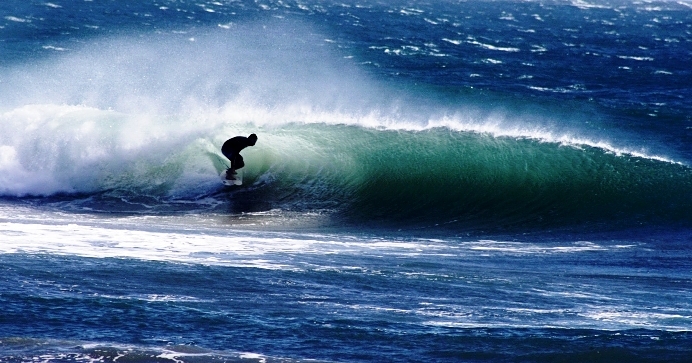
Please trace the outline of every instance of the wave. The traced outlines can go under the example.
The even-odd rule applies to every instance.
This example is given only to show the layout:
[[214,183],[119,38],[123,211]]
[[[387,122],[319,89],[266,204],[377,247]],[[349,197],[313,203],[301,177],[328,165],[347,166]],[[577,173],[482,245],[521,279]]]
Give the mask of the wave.
[[[80,137],[82,143],[66,142],[75,139],[76,130],[88,130],[90,120],[68,127],[70,136],[63,138],[59,127],[50,132],[52,144],[32,143],[16,150],[7,146],[0,147],[3,195],[17,197],[33,195],[67,199],[71,204],[114,212],[140,209],[147,212],[155,213],[177,208],[222,211],[230,204],[234,212],[256,212],[272,210],[299,212],[327,212],[340,222],[400,227],[441,226],[489,229],[533,226],[542,227],[616,223],[688,222],[692,211],[692,171],[687,166],[660,158],[626,153],[572,140],[546,141],[536,137],[499,136],[487,133],[454,130],[448,127],[436,127],[420,130],[386,129],[340,124],[312,123],[238,127],[238,134],[258,133],[259,139],[257,146],[245,150],[244,187],[234,189],[221,186],[217,174],[225,167],[218,148],[225,138],[197,130],[191,132],[178,127],[168,128],[143,140],[127,138],[119,143],[107,127]],[[67,119],[97,111],[79,109]],[[105,112],[104,118],[117,120],[120,116]],[[45,107],[44,112],[54,113],[51,107]]]
[[[234,38],[218,30],[194,36],[176,35],[110,39],[66,55],[3,69],[0,93],[7,96],[0,112],[0,194],[6,199],[23,199],[44,202],[66,201],[70,208],[88,208],[115,212],[140,211],[155,213],[182,210],[253,212],[273,210],[328,213],[336,223],[381,224],[398,227],[443,225],[464,228],[544,227],[613,223],[689,222],[692,175],[685,163],[666,156],[665,149],[600,123],[590,110],[586,117],[557,105],[527,104],[525,100],[473,91],[461,95],[454,91],[393,82],[370,76],[325,47],[319,37],[299,26],[291,28],[255,26],[233,29]],[[219,147],[228,137],[258,133],[258,146],[246,150],[245,187],[228,190],[220,185],[217,174],[224,166]]]
[[627,154],[617,154],[594,146],[537,141],[529,138],[499,137],[487,134],[454,131],[447,128],[433,128],[422,131],[376,130],[350,126],[309,125],[286,128],[282,131],[301,139],[290,147],[291,154],[274,161],[265,160],[262,168],[250,173],[250,179],[261,185],[269,174],[271,182],[259,190],[262,199],[281,201],[277,207],[289,205],[302,209],[304,204],[337,209],[339,215],[353,222],[405,226],[453,225],[468,228],[493,229],[516,226],[568,226],[590,224],[687,221],[691,207],[692,171],[683,165]]

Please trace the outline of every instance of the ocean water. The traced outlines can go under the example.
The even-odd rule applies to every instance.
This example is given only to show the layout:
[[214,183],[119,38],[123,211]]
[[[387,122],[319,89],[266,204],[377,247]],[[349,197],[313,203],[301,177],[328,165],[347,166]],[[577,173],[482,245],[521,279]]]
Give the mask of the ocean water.
[[[0,8],[0,362],[687,362],[692,360],[692,10],[690,1],[544,0],[469,1],[165,0],[6,0]],[[246,162],[242,187],[224,187],[218,179],[226,161],[218,149],[227,138],[257,133],[257,146],[242,151]]]

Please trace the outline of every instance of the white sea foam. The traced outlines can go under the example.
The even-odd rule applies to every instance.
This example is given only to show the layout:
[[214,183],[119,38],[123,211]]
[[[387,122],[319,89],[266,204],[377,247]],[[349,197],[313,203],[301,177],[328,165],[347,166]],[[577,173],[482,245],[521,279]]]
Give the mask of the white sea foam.
[[605,5],[591,3],[581,0],[572,0],[571,3],[574,6],[584,10],[594,9],[608,9],[609,7]]
[[404,8],[400,10],[400,13],[406,15],[420,15],[426,12],[424,11],[419,9],[413,8]]
[[600,251],[608,249],[590,242],[576,242],[572,245],[562,246],[541,245],[537,244],[513,242],[509,242],[486,240],[482,241],[467,243],[468,249],[479,251],[488,251],[518,254],[541,254],[564,253],[576,253],[588,251]]
[[[238,362],[252,362],[283,361],[300,362],[301,360],[278,358],[255,353],[224,350],[219,351],[203,348],[197,345],[168,345],[160,347],[149,345],[139,345],[110,342],[97,342],[70,340],[44,339],[35,339],[9,338],[10,348],[14,345],[20,345],[27,351],[40,353],[23,356],[19,355],[22,361],[39,362],[71,361],[82,362],[127,361],[149,361],[153,360],[166,362],[213,361]],[[4,341],[0,344],[8,342]]]
[[[196,215],[175,217],[155,216],[104,218],[58,213],[30,208],[0,207],[0,233],[3,237],[0,253],[42,253],[100,258],[108,257],[184,263],[277,269],[302,270],[308,265],[296,264],[291,255],[341,255],[446,258],[487,254],[499,256],[510,255],[529,255],[574,254],[637,248],[634,244],[601,245],[587,241],[552,243],[535,243],[488,240],[470,241],[458,241],[418,238],[385,238],[377,236],[258,231],[248,232],[238,228],[230,230],[217,217]],[[362,269],[362,266],[325,265],[311,267],[315,269],[335,269],[339,270]],[[149,300],[174,299],[178,300],[187,298],[153,295],[138,297]]]
[[479,42],[474,40],[469,40],[471,41],[467,41],[467,43],[479,46],[480,47],[491,50],[501,51],[506,52],[519,52],[520,50],[519,48],[513,47],[499,47],[492,45]]
[[635,60],[640,61],[654,61],[654,58],[650,57],[631,56],[627,56],[619,55],[617,57],[621,59]]
[[615,326],[616,327],[639,328],[662,329],[668,331],[691,331],[692,329],[688,328],[692,322],[692,316],[679,314],[672,312],[642,311],[630,310],[617,310],[614,308],[610,310],[595,309],[579,313],[584,317]]
[[47,45],[42,47],[43,49],[59,51],[67,51],[68,49],[66,48],[53,46],[51,45]]
[[5,16],[5,19],[9,21],[21,23],[31,22],[31,20],[23,18],[21,18],[13,16]]
[[459,45],[463,43],[463,41],[459,40],[450,39],[446,38],[442,38],[442,40],[453,44],[455,45]]
[[[3,237],[0,253],[14,253],[70,255],[94,258],[128,258],[141,260],[273,269],[303,270],[307,265],[296,264],[290,256],[298,254],[305,255],[366,255],[371,254],[399,256],[413,256],[443,254],[447,247],[442,243],[426,240],[405,240],[373,238],[343,235],[338,236],[301,234],[282,232],[248,232],[241,230],[228,230],[213,223],[214,227],[189,221],[171,224],[163,217],[145,217],[154,220],[144,221],[140,217],[105,219],[94,219],[72,215],[44,213],[33,215],[29,212],[21,213],[21,209],[12,208],[0,212],[0,233]],[[139,298],[149,300],[172,299],[178,301],[186,297],[148,295]],[[349,270],[349,266],[336,266],[340,270]],[[332,268],[329,266],[319,266],[319,268]]]
[[681,5],[684,6],[691,8],[692,8],[692,2],[688,1],[677,1],[676,3]]
[[546,52],[547,50],[548,49],[543,46],[537,45],[532,45],[531,53],[532,52]]

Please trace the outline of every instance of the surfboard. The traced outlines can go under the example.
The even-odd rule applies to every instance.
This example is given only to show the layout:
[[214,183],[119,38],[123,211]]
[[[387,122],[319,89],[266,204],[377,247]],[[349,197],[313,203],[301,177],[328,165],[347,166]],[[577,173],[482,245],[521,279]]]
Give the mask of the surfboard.
[[242,185],[243,173],[242,169],[240,170],[236,170],[236,174],[234,178],[235,179],[227,179],[227,173],[226,175],[227,170],[223,170],[220,174],[220,177],[223,184],[228,186],[237,185]]

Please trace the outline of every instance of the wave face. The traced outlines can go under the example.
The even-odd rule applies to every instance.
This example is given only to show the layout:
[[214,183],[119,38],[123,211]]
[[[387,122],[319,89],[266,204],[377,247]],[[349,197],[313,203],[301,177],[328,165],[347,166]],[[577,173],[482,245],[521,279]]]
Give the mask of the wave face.
[[[280,211],[329,214],[331,223],[414,228],[436,226],[464,229],[489,229],[654,223],[690,223],[692,176],[685,162],[667,156],[665,147],[610,126],[591,111],[573,111],[571,106],[533,104],[521,98],[471,90],[461,95],[457,90],[386,81],[365,72],[330,48],[307,27],[266,22],[234,27],[234,36],[216,29],[192,37],[186,34],[119,37],[89,44],[66,55],[3,68],[2,94],[10,95],[0,109],[0,193],[6,199],[58,204],[61,208],[115,212],[159,213],[180,211],[239,212]],[[220,185],[217,175],[224,166],[219,147],[228,137],[258,133],[258,146],[245,150],[245,187],[227,190]]]
[[618,155],[593,147],[547,143],[525,138],[495,137],[490,135],[451,131],[445,128],[414,132],[388,131],[374,131],[352,128],[325,131],[328,136],[345,135],[346,143],[326,148],[338,151],[331,165],[344,165],[341,159],[346,159],[348,167],[329,171],[330,184],[327,190],[334,186],[335,199],[342,198],[347,207],[344,212],[347,216],[364,221],[376,220],[418,225],[455,224],[478,228],[495,228],[505,226],[548,226],[590,223],[611,223],[619,220],[658,221],[686,220],[691,207],[692,175],[687,167],[628,155]]

